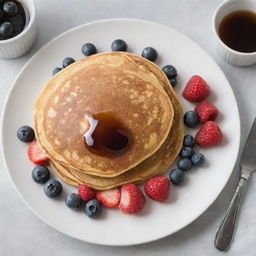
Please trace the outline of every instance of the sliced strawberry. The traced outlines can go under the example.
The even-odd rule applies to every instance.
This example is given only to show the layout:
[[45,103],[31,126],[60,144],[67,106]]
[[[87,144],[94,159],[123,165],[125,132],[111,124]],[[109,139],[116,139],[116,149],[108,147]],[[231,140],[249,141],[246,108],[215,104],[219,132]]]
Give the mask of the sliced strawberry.
[[27,153],[30,160],[31,161],[35,164],[39,165],[44,163],[49,160],[48,159],[47,155],[42,151],[37,141],[34,141],[29,144]]
[[120,190],[121,189],[117,188],[111,190],[99,192],[96,193],[96,197],[104,206],[108,208],[112,208],[118,206],[118,203],[119,205],[121,195]]
[[136,185],[132,184],[127,184],[121,187],[121,197],[119,207],[122,212],[130,214],[135,214],[141,211],[143,208],[146,200],[144,195]]

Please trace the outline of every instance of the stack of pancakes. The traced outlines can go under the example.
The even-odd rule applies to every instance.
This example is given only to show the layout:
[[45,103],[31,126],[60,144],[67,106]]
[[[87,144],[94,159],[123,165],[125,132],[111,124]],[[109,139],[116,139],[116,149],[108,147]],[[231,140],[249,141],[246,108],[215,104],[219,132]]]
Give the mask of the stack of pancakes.
[[[48,156],[51,165],[58,176],[67,183],[74,186],[85,184],[98,190],[110,189],[128,183],[140,183],[167,170],[179,153],[182,143],[184,134],[183,119],[183,112],[181,104],[164,73],[154,64],[146,59],[129,53],[119,52],[108,52],[94,55],[75,62],[51,78],[39,96],[34,106],[34,124],[37,141]],[[132,135],[132,141],[127,149],[116,155],[110,156],[96,154],[85,144],[84,135],[90,127],[88,118],[96,114],[107,112],[114,113],[125,125]]]

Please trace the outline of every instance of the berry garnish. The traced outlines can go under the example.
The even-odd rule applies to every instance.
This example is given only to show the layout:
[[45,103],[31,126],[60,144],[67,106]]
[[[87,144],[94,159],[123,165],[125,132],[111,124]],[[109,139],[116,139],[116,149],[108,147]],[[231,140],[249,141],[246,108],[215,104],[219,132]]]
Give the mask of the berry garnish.
[[167,65],[163,67],[162,70],[166,75],[168,78],[175,78],[177,75],[177,71],[175,67],[171,65]]
[[41,165],[37,165],[37,167],[36,165],[32,171],[32,179],[37,183],[42,184],[44,183],[49,179],[50,175],[49,169],[45,166]]
[[185,174],[181,169],[177,168],[172,170],[171,170],[169,174],[169,177],[172,183],[172,184],[177,185],[181,184],[183,182],[185,175]]
[[125,41],[120,39],[116,39],[118,40],[113,41],[111,45],[112,52],[113,51],[126,51],[127,49],[127,45]]
[[46,195],[50,198],[52,198],[56,197],[61,194],[61,193],[63,189],[62,185],[58,180],[54,179],[49,179],[51,180],[48,180],[44,186],[44,191]]
[[185,113],[184,118],[184,124],[188,127],[193,128],[197,126],[199,122],[199,117],[197,113],[193,111],[189,111]]
[[158,55],[157,51],[154,48],[150,47],[146,47],[142,52],[142,57],[143,57],[151,61],[155,61],[157,59]]
[[201,126],[200,130],[197,133],[195,138],[198,145],[202,147],[206,147],[213,146],[219,144],[222,140],[223,136],[222,132],[217,124],[213,121],[209,121],[207,122]]
[[174,87],[177,85],[177,77],[173,77],[169,78],[169,81],[173,88]]
[[120,201],[121,193],[119,188],[115,188],[115,189],[104,191],[98,192],[96,193],[96,197],[102,204],[104,206],[108,208],[110,208],[117,207]]
[[193,136],[189,135],[185,135],[183,142],[183,146],[186,147],[194,147],[195,143],[195,140]]
[[208,85],[203,79],[203,78],[197,75],[195,75],[191,77],[182,93],[182,96],[189,101],[194,102],[196,102],[204,100],[210,93],[210,89]]
[[81,198],[80,198],[78,194],[72,193],[71,193],[67,195],[65,199],[65,202],[67,206],[68,207],[74,210],[79,210],[82,206],[83,202]]
[[30,143],[28,149],[28,156],[31,161],[35,164],[39,165],[44,163],[48,161],[48,157],[47,156],[41,149],[37,142],[38,141],[34,141]]
[[200,167],[204,164],[205,160],[205,159],[204,155],[198,152],[196,152],[196,154],[195,152],[191,158],[191,160],[194,166],[199,167]]
[[152,199],[156,201],[162,202],[166,200],[168,197],[170,190],[170,180],[165,176],[156,176],[158,177],[154,177],[147,181],[144,185],[144,190],[147,195],[148,196]]
[[75,62],[75,60],[74,59],[70,57],[66,57],[63,61],[62,65],[63,63],[63,68],[64,68]]
[[30,142],[34,140],[35,136],[34,129],[29,126],[24,126],[20,127],[17,131],[17,136],[20,141],[25,142]]
[[143,209],[145,202],[145,197],[144,195],[136,185],[132,184],[127,184],[121,187],[121,197],[119,206],[120,210],[124,213],[133,214],[135,214],[139,212]]
[[86,202],[87,202],[92,199],[95,198],[96,194],[94,190],[85,184],[82,184],[78,186],[78,194],[83,201]]
[[190,159],[186,158],[180,158],[177,162],[177,164],[178,168],[182,170],[183,171],[187,171],[191,169],[192,169],[193,165],[192,161]]
[[102,207],[101,203],[96,199],[91,199],[93,200],[88,201],[85,206],[85,213],[88,217],[92,218],[96,218],[100,216],[102,208]]
[[183,158],[191,158],[194,153],[194,152],[193,148],[187,147],[183,147],[180,153],[180,156]]
[[95,45],[94,45],[91,43],[85,43],[82,47],[82,52],[85,56],[89,56],[97,53],[97,49],[96,49]]
[[198,115],[201,123],[204,123],[208,121],[215,121],[216,118],[219,113],[219,112],[215,105],[209,102],[205,101],[200,103],[195,107],[195,111]]

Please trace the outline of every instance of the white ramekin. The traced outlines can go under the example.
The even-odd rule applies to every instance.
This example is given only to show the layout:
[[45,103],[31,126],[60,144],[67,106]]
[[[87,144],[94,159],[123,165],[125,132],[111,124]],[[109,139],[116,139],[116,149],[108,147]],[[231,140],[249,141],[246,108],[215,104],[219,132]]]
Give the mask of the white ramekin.
[[223,2],[217,7],[217,8],[213,16],[212,22],[213,28],[213,32],[217,42],[217,50],[220,56],[227,62],[234,65],[240,66],[244,66],[251,65],[256,63],[256,52],[250,53],[245,53],[236,51],[230,48],[222,42],[222,41],[219,36],[218,31],[219,26],[222,19],[228,14],[234,11],[243,10],[249,10],[255,12],[256,12],[256,1],[254,0],[227,0]]
[[11,58],[15,58],[20,56],[26,53],[31,47],[32,46],[35,39],[36,33],[36,25],[35,18],[36,12],[35,7],[34,0],[18,0],[22,5],[24,8],[26,15],[26,25],[24,29],[21,33],[14,37],[6,40],[0,40],[0,58],[10,59]]

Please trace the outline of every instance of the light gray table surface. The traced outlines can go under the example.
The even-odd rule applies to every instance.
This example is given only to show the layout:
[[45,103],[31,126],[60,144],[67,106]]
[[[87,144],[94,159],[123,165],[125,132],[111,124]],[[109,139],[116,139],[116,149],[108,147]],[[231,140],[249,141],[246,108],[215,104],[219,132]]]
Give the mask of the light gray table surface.
[[[12,82],[19,71],[26,62],[40,47],[59,34],[77,25],[100,19],[120,17],[138,18],[154,21],[174,28],[190,37],[205,49],[215,60],[220,66],[229,80],[237,99],[241,118],[241,145],[243,145],[250,125],[256,113],[256,65],[249,67],[242,68],[230,66],[221,60],[216,54],[214,41],[211,29],[211,20],[214,10],[222,0],[160,0],[91,0],[36,0],[38,32],[35,44],[30,52],[21,58],[10,60],[0,60],[0,110],[2,108]],[[158,241],[143,245],[128,247],[114,247],[98,246],[75,240],[56,231],[37,218],[24,204],[11,183],[1,159],[0,164],[0,256],[59,255],[63,256],[96,255],[148,255],[178,255],[184,256],[205,255],[210,256],[223,254],[214,249],[213,242],[215,233],[231,198],[238,180],[238,171],[236,167],[227,185],[215,202],[196,221],[177,233]],[[247,195],[244,201],[235,238],[231,249],[226,255],[239,256],[256,256],[256,177],[253,176],[248,187]]]

